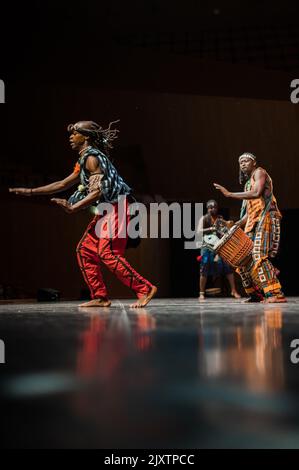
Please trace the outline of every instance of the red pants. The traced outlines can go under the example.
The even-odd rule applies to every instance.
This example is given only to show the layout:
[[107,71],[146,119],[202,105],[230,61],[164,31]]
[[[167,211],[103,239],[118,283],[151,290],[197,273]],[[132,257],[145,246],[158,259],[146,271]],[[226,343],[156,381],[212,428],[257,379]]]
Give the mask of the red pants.
[[[131,288],[136,294],[139,299],[150,292],[152,284],[135,271],[124,257],[124,253],[127,245],[127,236],[125,230],[125,238],[121,238],[117,236],[119,230],[123,223],[128,221],[127,201],[125,199],[125,208],[119,216],[118,209],[118,203],[113,204],[114,208],[114,212],[101,216],[96,216],[89,225],[80,242],[77,248],[77,256],[79,265],[83,275],[84,279],[90,290],[92,299],[103,298],[108,298],[107,290],[103,278],[100,263],[104,263],[110,271],[114,273],[123,284]],[[115,229],[115,233],[110,237],[106,231],[108,222]],[[103,230],[103,238],[96,227],[99,222],[101,223],[101,230]]]

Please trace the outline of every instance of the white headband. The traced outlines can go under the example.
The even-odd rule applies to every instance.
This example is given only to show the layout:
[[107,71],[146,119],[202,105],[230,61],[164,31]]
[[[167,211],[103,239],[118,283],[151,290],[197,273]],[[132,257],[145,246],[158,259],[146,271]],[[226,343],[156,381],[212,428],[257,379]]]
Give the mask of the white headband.
[[256,161],[256,157],[252,154],[248,153],[246,153],[242,154],[239,158],[239,162],[240,162],[242,158],[249,158],[253,160],[254,161]]

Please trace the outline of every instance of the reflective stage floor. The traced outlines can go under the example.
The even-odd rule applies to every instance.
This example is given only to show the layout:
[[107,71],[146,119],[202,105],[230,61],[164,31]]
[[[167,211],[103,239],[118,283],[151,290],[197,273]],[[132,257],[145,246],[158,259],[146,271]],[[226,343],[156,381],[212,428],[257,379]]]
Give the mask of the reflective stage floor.
[[0,305],[0,331],[1,349],[5,356],[5,364],[0,364],[0,398],[2,437],[1,446],[8,448],[147,448],[299,448],[299,364],[294,363],[299,355],[290,347],[293,340],[299,338],[299,298],[289,298],[289,303],[277,305],[246,304],[234,299],[210,299],[200,303],[195,299],[156,299],[145,309],[136,312],[129,309],[129,301],[115,301],[110,309],[78,309],[78,302],[67,303]]

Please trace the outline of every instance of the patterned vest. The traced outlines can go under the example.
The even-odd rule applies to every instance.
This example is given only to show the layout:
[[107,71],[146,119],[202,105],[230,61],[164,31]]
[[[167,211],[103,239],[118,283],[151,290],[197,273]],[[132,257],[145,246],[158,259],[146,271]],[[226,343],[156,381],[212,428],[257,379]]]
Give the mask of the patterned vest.
[[85,198],[88,194],[88,189],[90,173],[86,168],[86,161],[88,157],[92,155],[98,159],[100,168],[103,175],[100,184],[101,196],[100,200],[95,202],[94,206],[101,202],[106,202],[110,203],[117,202],[119,195],[127,195],[131,194],[132,190],[124,181],[120,176],[108,157],[98,149],[90,146],[85,151],[76,164],[74,171],[80,173],[80,185],[77,190],[69,199],[69,203],[73,205],[77,202]]

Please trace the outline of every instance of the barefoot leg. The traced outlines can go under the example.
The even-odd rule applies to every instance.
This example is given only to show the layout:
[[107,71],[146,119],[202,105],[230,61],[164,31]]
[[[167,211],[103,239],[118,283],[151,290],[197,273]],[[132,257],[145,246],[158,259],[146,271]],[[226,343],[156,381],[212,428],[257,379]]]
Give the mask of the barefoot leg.
[[133,304],[129,307],[132,308],[142,308],[146,306],[151,300],[155,295],[157,292],[157,288],[154,286],[153,286],[147,295],[144,296],[139,299]]
[[107,299],[95,299],[81,305],[78,307],[110,307],[111,305],[111,301]]
[[268,298],[263,301],[264,304],[277,303],[287,303],[287,299],[285,297],[281,296],[273,296]]

